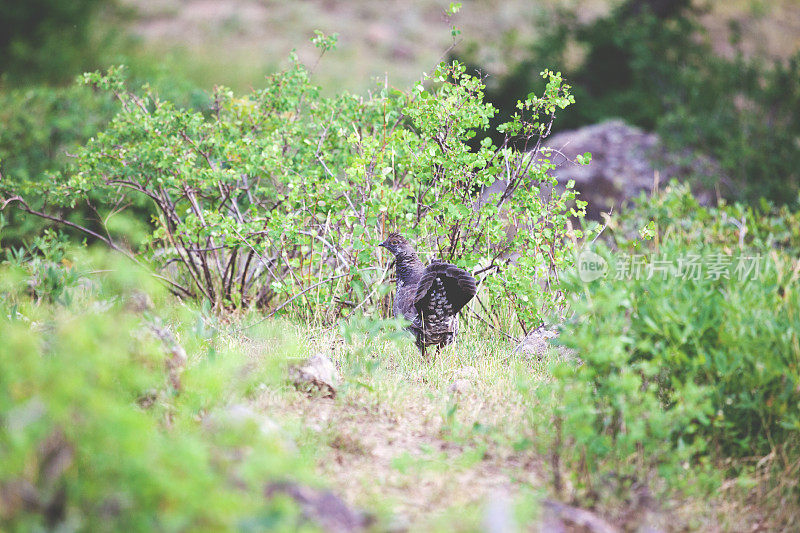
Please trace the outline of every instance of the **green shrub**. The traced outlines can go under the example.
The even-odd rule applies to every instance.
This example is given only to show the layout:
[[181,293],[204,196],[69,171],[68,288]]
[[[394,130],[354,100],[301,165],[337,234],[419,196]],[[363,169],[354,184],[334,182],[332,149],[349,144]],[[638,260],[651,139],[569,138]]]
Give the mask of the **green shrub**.
[[[265,500],[264,489],[269,482],[302,478],[305,472],[288,436],[255,415],[235,415],[236,402],[245,402],[261,382],[274,386],[285,379],[285,359],[296,349],[285,333],[276,330],[248,331],[251,336],[271,338],[272,350],[255,359],[239,350],[227,349],[217,336],[208,336],[200,314],[161,306],[164,294],[152,293],[157,307],[138,304],[146,290],[156,289],[150,276],[133,271],[127,262],[83,258],[71,271],[80,270],[79,281],[68,281],[62,289],[76,292],[72,301],[54,304],[30,294],[39,268],[24,261],[2,266],[0,293],[0,461],[0,529],[7,531],[62,529],[96,531],[165,531],[258,529],[294,530],[298,526],[296,509],[279,499]],[[176,352],[177,341],[187,350],[188,359]]]
[[[24,89],[14,89],[0,93],[0,123],[4,124],[0,132],[0,170],[4,181],[36,182],[42,180],[44,172],[64,168],[68,162],[68,153],[72,153],[106,124],[114,113],[112,98],[92,95],[91,91],[81,87],[57,88],[35,86]],[[6,211],[8,223],[1,236],[0,247],[21,246],[23,241],[41,232],[43,224],[41,220],[20,212]],[[42,205],[39,198],[30,198],[33,205]],[[74,213],[71,220],[85,219],[78,213]]]
[[44,86],[34,86],[28,88],[11,90],[0,93],[0,120],[4,126],[0,134],[0,154],[2,158],[4,175],[24,180],[36,179],[44,171],[65,166],[68,160],[67,153],[73,151],[106,125],[115,110],[111,97],[99,97],[86,88],[75,86],[67,88],[52,88]]
[[[90,88],[78,86],[56,87],[34,85],[23,88],[13,88],[0,92],[0,123],[4,124],[0,132],[0,187],[8,183],[23,183],[40,184],[41,193],[27,197],[32,206],[40,208],[48,197],[51,174],[64,169],[71,163],[71,154],[105,127],[118,110],[111,94],[93,92]],[[143,64],[137,64],[136,79],[148,76],[157,92],[184,107],[205,110],[208,106],[208,96],[178,76]],[[5,213],[7,223],[0,237],[0,247],[19,246],[40,234],[45,228],[55,223],[8,209]],[[70,221],[91,227],[96,230],[100,228],[97,215],[84,203],[66,215]],[[147,222],[150,212],[149,207],[140,202],[136,206],[135,217]],[[77,233],[65,227],[69,235],[76,237]]]
[[[418,240],[423,254],[433,253],[486,276],[487,301],[511,301],[521,326],[527,329],[564,305],[558,272],[571,258],[571,240],[565,238],[568,216],[582,216],[582,203],[573,209],[574,191],[552,192],[551,163],[533,156],[559,112],[574,101],[557,73],[543,72],[546,86],[540,98],[532,96],[520,104],[519,114],[501,128],[506,136],[527,147],[523,152],[482,139],[479,151],[470,150],[468,143],[486,128],[494,109],[483,102],[483,85],[458,63],[438,66],[427,87],[420,83],[407,92],[382,88],[368,98],[345,94],[325,98],[309,81],[307,69],[295,60],[290,68],[269,78],[266,87],[240,97],[224,87],[216,90],[210,115],[179,107],[145,86],[138,95],[129,91],[120,70],[85,75],[84,83],[113,93],[123,107],[106,129],[77,151],[76,165],[45,183],[10,182],[3,191],[23,211],[61,219],[65,211],[89,202],[105,222],[129,203],[147,201],[153,208],[155,229],[146,240],[146,255],[177,294],[205,299],[218,309],[257,305],[278,310],[288,305],[324,317],[338,317],[345,306],[366,307],[384,306],[386,289],[369,290],[386,278],[376,256],[381,237],[395,228]],[[88,228],[91,236],[126,254],[128,247],[103,230]],[[479,201],[478,192],[501,177],[508,185],[500,195]],[[27,203],[27,196],[48,198],[43,209]]]
[[[607,277],[584,283],[578,275],[570,277],[575,315],[562,334],[563,343],[576,350],[582,364],[559,362],[554,367],[556,381],[551,390],[542,391],[552,409],[566,447],[562,448],[567,463],[585,465],[576,474],[577,487],[593,495],[610,475],[628,484],[649,483],[654,472],[674,487],[686,488],[698,479],[688,474],[728,457],[762,457],[777,449],[787,464],[796,461],[800,436],[800,295],[798,280],[796,213],[773,211],[753,216],[754,210],[741,207],[699,208],[687,187],[674,185],[650,203],[642,202],[629,218],[610,225],[612,250],[600,243],[594,250],[609,263]],[[634,224],[644,225],[650,217],[636,218],[646,213],[651,216],[648,245],[625,229]],[[784,225],[792,234],[769,236],[763,229]],[[746,210],[752,217],[742,219],[741,212]]]

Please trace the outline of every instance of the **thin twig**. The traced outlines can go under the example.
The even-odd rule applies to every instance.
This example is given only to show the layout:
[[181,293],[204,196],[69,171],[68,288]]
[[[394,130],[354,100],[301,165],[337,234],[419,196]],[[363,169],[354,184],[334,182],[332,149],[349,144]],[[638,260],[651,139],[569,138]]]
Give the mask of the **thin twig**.
[[279,311],[292,302],[309,291],[325,283],[350,275],[350,272],[345,273],[330,277],[306,288],[276,308],[271,312],[257,321],[247,326],[243,327],[235,331],[242,331],[250,328],[272,317]]
[[383,283],[389,270],[391,263],[387,263],[378,282],[374,284],[374,288],[372,290],[360,303],[353,308],[351,314],[361,307],[367,302]]
[[[36,216],[61,224],[71,227],[86,234],[96,238],[107,245],[111,249],[123,255],[136,264],[145,267],[131,252],[119,246],[111,240],[85,227],[65,219],[61,218],[38,211],[30,207],[24,199],[18,196],[15,196],[3,202],[1,210],[14,201],[18,202],[23,211]],[[171,288],[179,291],[188,296],[191,296],[191,292],[187,289],[179,284],[165,277],[150,271],[152,276],[168,284]]]
[[493,330],[498,332],[510,340],[516,343],[521,342],[516,338],[502,330],[493,325],[481,316],[475,311],[471,310],[472,314],[477,318],[483,323],[488,326]]

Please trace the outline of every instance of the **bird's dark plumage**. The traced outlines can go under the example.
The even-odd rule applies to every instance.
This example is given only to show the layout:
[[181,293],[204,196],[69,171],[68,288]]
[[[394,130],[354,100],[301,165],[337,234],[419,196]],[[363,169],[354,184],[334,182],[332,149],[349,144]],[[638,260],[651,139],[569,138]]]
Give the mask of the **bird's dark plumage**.
[[457,333],[458,322],[457,314],[477,293],[477,283],[472,275],[460,268],[441,261],[435,261],[426,267],[419,259],[411,244],[403,236],[393,232],[380,246],[387,248],[396,258],[397,292],[395,297],[394,310],[395,316],[406,318],[411,324],[408,328],[415,337],[417,346],[425,356],[427,345],[435,345],[440,348],[453,342]]

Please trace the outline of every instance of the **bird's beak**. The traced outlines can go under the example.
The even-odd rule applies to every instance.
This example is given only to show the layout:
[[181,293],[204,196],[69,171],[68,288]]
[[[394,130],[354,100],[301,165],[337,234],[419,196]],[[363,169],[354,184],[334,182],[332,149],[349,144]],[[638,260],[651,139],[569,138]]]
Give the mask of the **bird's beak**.
[[388,249],[388,245],[387,242],[389,241],[385,241],[381,243],[377,246],[383,247]]

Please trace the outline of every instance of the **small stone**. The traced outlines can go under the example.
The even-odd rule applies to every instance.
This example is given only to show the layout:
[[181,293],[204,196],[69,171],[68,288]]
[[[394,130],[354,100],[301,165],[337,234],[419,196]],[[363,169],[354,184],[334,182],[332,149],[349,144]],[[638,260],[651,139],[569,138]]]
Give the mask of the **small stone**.
[[465,379],[455,379],[449,387],[449,392],[456,394],[464,394],[472,390],[473,386],[469,380]]
[[335,366],[328,356],[322,353],[318,353],[307,360],[303,365],[290,368],[289,374],[296,388],[308,392],[317,391],[324,397],[333,398],[336,396],[336,392],[340,378]]
[[278,494],[283,494],[293,499],[299,506],[305,519],[319,525],[323,531],[334,532],[349,532],[366,530],[372,523],[373,518],[358,510],[352,509],[339,497],[330,491],[308,487],[291,482],[269,484],[265,490],[265,497],[272,498]]
[[514,350],[514,353],[520,354],[527,358],[531,358],[535,357],[541,359],[549,350],[553,348],[551,344],[551,340],[556,339],[559,335],[558,331],[554,329],[548,329],[545,325],[529,332],[526,336]]
[[149,294],[145,292],[137,290],[134,290],[130,295],[126,303],[128,308],[135,313],[142,313],[154,310],[154,304]]

